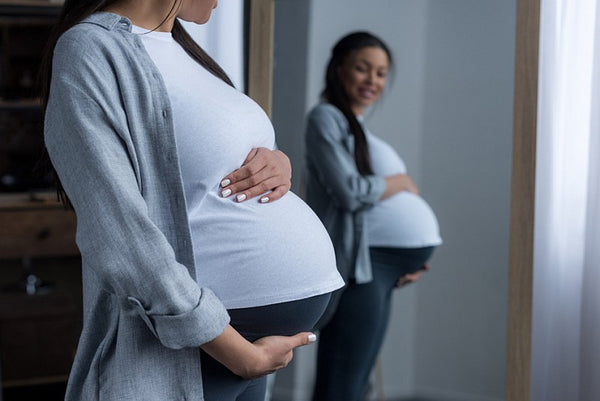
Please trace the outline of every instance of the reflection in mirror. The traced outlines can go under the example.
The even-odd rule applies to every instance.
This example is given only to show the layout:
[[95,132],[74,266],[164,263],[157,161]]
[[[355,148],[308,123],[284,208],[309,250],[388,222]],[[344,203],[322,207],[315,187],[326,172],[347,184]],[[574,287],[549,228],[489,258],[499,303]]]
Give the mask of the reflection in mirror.
[[[301,194],[304,165],[304,117],[318,101],[330,48],[343,34],[360,29],[374,32],[390,45],[395,56],[396,68],[387,91],[375,107],[367,112],[365,123],[372,133],[390,143],[406,162],[409,172],[438,216],[444,243],[436,252],[431,269],[417,284],[396,292],[390,325],[380,359],[382,389],[387,400],[416,398],[439,401],[499,401],[505,399],[505,372],[509,220],[515,18],[515,1],[483,2],[472,0],[374,0],[367,3],[357,0],[327,0],[309,1],[275,0],[275,17],[273,117],[279,146],[291,157],[294,168],[294,188]],[[314,346],[297,352],[293,366],[278,374],[272,400],[309,400],[314,376]]]

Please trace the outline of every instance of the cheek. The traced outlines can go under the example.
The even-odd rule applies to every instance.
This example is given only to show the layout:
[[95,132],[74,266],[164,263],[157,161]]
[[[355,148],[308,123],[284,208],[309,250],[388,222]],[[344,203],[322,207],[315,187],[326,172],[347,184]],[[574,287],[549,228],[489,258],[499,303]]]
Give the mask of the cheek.
[[348,96],[351,100],[355,98],[355,92],[357,85],[352,81],[348,79],[347,79],[343,81],[343,84],[344,90]]
[[345,80],[346,84],[349,89],[355,89],[360,85],[363,80],[363,78],[360,74],[356,73],[349,73],[346,78]]
[[199,24],[203,24],[207,22],[211,14],[212,8],[215,2],[201,1],[195,1],[189,0],[185,2],[178,17],[184,20],[189,22],[193,22]]

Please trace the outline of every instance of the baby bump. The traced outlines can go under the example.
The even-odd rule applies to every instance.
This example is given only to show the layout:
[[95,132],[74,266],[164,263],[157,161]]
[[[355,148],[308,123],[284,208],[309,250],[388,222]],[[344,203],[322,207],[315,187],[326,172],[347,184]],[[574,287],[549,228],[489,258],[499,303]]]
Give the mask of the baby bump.
[[414,248],[419,247],[440,245],[442,241],[440,236],[438,222],[434,212],[425,200],[418,195],[404,191],[377,203],[374,207],[366,212],[369,243],[372,246],[384,246]]
[[240,204],[232,200],[209,195],[204,201],[197,220],[191,226],[195,243],[194,251],[197,268],[197,279],[200,285],[211,288],[228,309],[256,307],[303,299],[330,292],[344,285],[335,265],[335,256],[331,240],[318,218],[307,205],[289,191],[285,196],[276,202],[263,205],[253,199]]
[[302,332],[313,330],[314,326],[325,310],[330,298],[330,293],[320,295],[293,301],[262,306],[249,308],[230,309],[231,325],[243,336],[250,341],[254,341],[262,337],[273,335],[292,335]]

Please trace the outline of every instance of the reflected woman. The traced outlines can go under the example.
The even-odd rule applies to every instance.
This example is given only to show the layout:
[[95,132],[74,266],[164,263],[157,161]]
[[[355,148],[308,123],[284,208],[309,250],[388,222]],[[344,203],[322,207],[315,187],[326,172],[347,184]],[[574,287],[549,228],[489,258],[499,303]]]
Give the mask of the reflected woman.
[[66,0],[57,27],[57,38],[50,42],[52,62],[47,69],[45,143],[52,163],[77,216],[77,243],[82,255],[84,307],[84,324],[67,389],[66,400],[153,400],[264,401],[265,375],[285,366],[291,360],[293,349],[310,341],[310,331],[328,303],[330,292],[344,285],[335,265],[332,243],[315,213],[289,190],[290,168],[286,155],[274,150],[274,132],[270,121],[259,106],[235,88],[220,67],[186,33],[178,19],[204,24],[217,4],[217,0]]
[[437,220],[429,205],[419,195],[418,188],[407,173],[405,164],[391,146],[368,131],[364,124],[363,113],[381,97],[392,63],[392,55],[383,41],[368,32],[355,32],[344,37],[334,47],[327,67],[325,88],[322,94],[323,101],[309,113],[306,132],[307,184],[307,201],[323,222],[334,243],[338,268],[348,285],[336,292],[321,322],[316,383],[313,401],[362,401],[367,389],[369,375],[382,344],[388,324],[393,290],[419,278],[434,250],[441,242]]

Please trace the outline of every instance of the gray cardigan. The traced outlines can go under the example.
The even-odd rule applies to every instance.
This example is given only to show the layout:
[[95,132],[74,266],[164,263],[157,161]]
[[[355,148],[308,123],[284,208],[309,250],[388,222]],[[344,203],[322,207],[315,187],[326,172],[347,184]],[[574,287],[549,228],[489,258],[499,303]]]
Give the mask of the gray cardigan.
[[[354,157],[354,137],[350,132],[347,120],[339,109],[329,103],[323,103],[316,106],[308,115],[305,140],[306,144],[307,183],[306,190],[307,202],[320,218],[330,235],[335,249],[338,268],[345,282],[352,278],[358,283],[364,283],[372,280],[371,265],[369,255],[367,232],[364,227],[365,220],[363,211],[373,206],[380,199],[386,188],[385,177],[370,175],[362,175],[358,172]],[[321,322],[327,320],[329,313],[336,305],[336,299],[332,299],[331,306]]]
[[50,157],[77,215],[77,243],[82,255],[84,306],[84,324],[68,386],[66,400],[123,400],[132,401],[203,400],[199,346],[219,335],[229,322],[228,313],[214,294],[196,283],[194,262],[174,134],[171,109],[166,90],[160,74],[146,52],[140,38],[132,34],[130,20],[111,13],[97,13],[63,34],[55,48],[51,87],[45,122],[45,140]]

